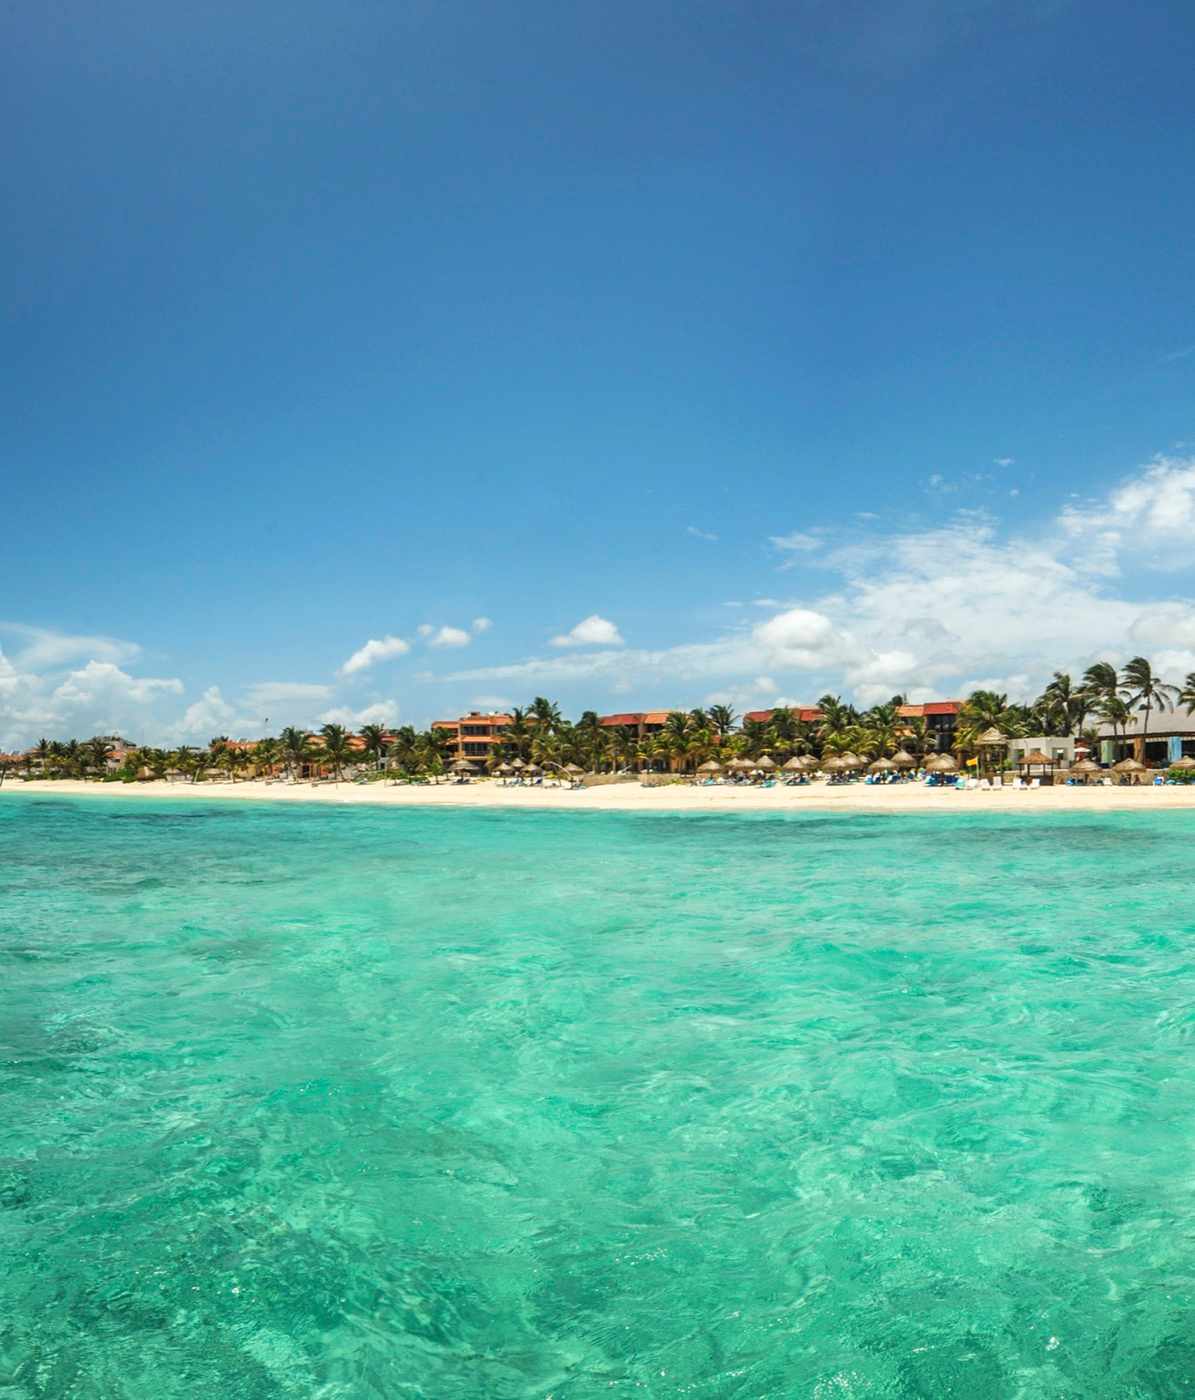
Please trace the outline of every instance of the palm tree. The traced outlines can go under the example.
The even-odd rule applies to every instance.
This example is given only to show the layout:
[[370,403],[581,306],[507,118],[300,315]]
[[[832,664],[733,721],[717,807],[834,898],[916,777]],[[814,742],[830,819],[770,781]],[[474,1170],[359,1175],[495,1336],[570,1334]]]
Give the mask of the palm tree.
[[1179,688],[1163,681],[1154,673],[1150,662],[1145,657],[1136,657],[1126,664],[1122,671],[1121,688],[1125,693],[1129,706],[1143,711],[1144,717],[1142,732],[1142,753],[1148,736],[1150,713],[1155,706],[1163,711],[1173,708],[1174,699],[1180,695]]
[[1003,730],[1003,725],[1009,708],[1007,695],[988,690],[977,690],[972,693],[964,704],[960,716],[964,721],[970,721],[981,731],[991,727]]
[[112,746],[106,740],[99,737],[95,737],[87,742],[84,747],[87,765],[99,771],[102,776],[107,770],[107,762],[113,751]]
[[34,747],[34,753],[38,760],[41,768],[43,777],[45,776],[49,759],[51,754],[52,744],[43,736]]
[[822,716],[820,726],[823,738],[839,733],[846,729],[856,719],[854,708],[843,702],[840,697],[827,694],[818,699],[818,707]]
[[1055,670],[1053,678],[1035,704],[1042,712],[1046,733],[1054,733],[1068,736],[1081,729],[1093,703],[1093,695],[1085,688],[1075,688],[1068,673]]
[[531,739],[531,727],[528,722],[526,711],[518,707],[512,707],[510,714],[510,722],[500,732],[503,745],[509,752],[510,757],[526,760],[529,755]]
[[914,757],[923,758],[934,745],[934,738],[930,733],[924,717],[918,716],[901,720],[900,745]]
[[412,726],[407,725],[399,728],[395,733],[387,751],[388,766],[395,767],[408,773],[414,769],[417,743],[417,734]]
[[1119,696],[1114,695],[1101,698],[1096,705],[1095,712],[1103,723],[1110,725],[1113,731],[1113,742],[1118,754],[1128,724],[1132,718],[1131,707]]
[[556,703],[548,700],[541,696],[534,698],[529,708],[529,713],[539,732],[556,733],[561,725],[562,719],[559,707]]
[[773,745],[773,734],[770,725],[757,720],[744,719],[740,732],[744,757],[757,759]]
[[1115,666],[1108,662],[1097,662],[1089,666],[1084,673],[1082,684],[1084,689],[1097,699],[1109,699],[1117,696],[1121,684]]
[[333,723],[323,725],[320,732],[323,742],[323,751],[332,767],[334,776],[338,781],[343,774],[343,767],[351,755],[352,751],[347,732],[344,726]]
[[271,775],[280,757],[281,748],[279,741],[271,737],[265,737],[258,742],[252,753],[252,757],[256,773],[260,774],[262,770]]
[[283,755],[293,781],[297,779],[304,764],[310,761],[312,754],[312,749],[307,733],[293,726],[283,729],[280,738]]
[[734,729],[737,723],[737,717],[734,711],[729,705],[718,704],[710,707],[707,712],[708,723],[718,737],[719,741],[723,741]]
[[376,724],[368,724],[362,726],[360,733],[361,737],[364,742],[364,752],[376,768],[380,768],[387,744],[387,735],[383,726]]
[[1191,671],[1187,676],[1178,696],[1178,703],[1183,705],[1189,715],[1195,714],[1195,671]]

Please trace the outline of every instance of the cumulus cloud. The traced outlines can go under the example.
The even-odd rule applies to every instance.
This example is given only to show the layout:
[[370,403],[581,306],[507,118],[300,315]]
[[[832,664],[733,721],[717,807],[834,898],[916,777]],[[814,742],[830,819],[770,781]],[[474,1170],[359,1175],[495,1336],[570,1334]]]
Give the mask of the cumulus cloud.
[[409,643],[399,637],[388,635],[380,639],[371,639],[351,655],[340,668],[340,673],[345,676],[358,673],[371,667],[377,663],[406,654],[410,649]]
[[686,533],[692,537],[707,542],[717,542],[719,539],[719,534],[705,530],[693,525],[686,526]]
[[1104,500],[1065,506],[1059,522],[1071,546],[1076,566],[1109,575],[1119,572],[1124,554],[1144,565],[1163,570],[1190,568],[1192,560],[1192,538],[1195,533],[1195,457],[1158,456],[1143,470],[1121,482]]
[[[1172,545],[1191,571],[1190,531],[1195,519],[1195,461],[1157,459],[1099,501],[1070,506],[1034,534],[1004,535],[995,521],[971,511],[940,527],[892,533],[825,553],[823,563],[836,577],[834,591],[781,606],[763,599],[777,610],[755,625],[739,620],[719,637],[654,650],[602,648],[566,656],[533,657],[504,666],[457,672],[451,679],[508,684],[604,687],[611,693],[675,693],[687,684],[713,681],[737,691],[754,688],[750,678],[774,677],[786,692],[811,699],[831,688],[870,704],[900,691],[921,698],[968,693],[978,677],[1001,677],[1012,694],[1036,695],[1057,666],[1078,674],[1095,659],[1122,661],[1144,651],[1173,679],[1195,666],[1195,602],[1188,596],[1131,596],[1110,586],[1114,571],[1142,539]],[[1091,558],[1105,548],[1114,569],[1093,573]]]
[[753,628],[753,636],[762,656],[769,658],[784,668],[810,669],[817,665],[835,639],[834,625],[824,614],[810,609],[797,607],[783,611]]
[[[156,706],[160,701],[183,694],[183,684],[178,678],[135,676],[110,660],[94,658],[71,670],[59,666],[35,672],[18,663],[31,655],[58,658],[74,655],[76,639],[38,629],[11,627],[7,629],[30,641],[13,661],[0,651],[0,749],[20,748],[33,742],[43,733],[82,737],[99,732],[138,733],[143,725],[158,725]],[[109,655],[139,650],[133,643],[120,643]]]
[[440,626],[429,639],[428,646],[440,648],[457,648],[467,646],[472,639],[469,632],[463,629],[451,626]]
[[77,708],[116,701],[125,701],[140,705],[147,703],[164,694],[182,694],[183,686],[180,680],[172,678],[136,678],[122,670],[112,662],[91,660],[82,668],[71,672],[54,690],[51,699],[60,706]]
[[333,707],[322,712],[318,717],[320,724],[340,724],[348,728],[357,728],[366,724],[378,724],[390,726],[398,722],[400,711],[398,703],[392,700],[378,701],[357,710],[346,706]]
[[485,616],[480,616],[473,619],[471,625],[472,631],[476,634],[480,634],[490,630],[493,624],[491,619]]
[[577,624],[567,633],[555,636],[550,640],[553,646],[563,648],[585,646],[623,646],[623,640],[616,625],[597,614],[592,614]]
[[200,698],[188,706],[173,731],[178,737],[187,738],[202,737],[206,740],[219,732],[237,727],[233,723],[237,714],[236,708],[225,700],[219,686],[213,685],[203,692]]

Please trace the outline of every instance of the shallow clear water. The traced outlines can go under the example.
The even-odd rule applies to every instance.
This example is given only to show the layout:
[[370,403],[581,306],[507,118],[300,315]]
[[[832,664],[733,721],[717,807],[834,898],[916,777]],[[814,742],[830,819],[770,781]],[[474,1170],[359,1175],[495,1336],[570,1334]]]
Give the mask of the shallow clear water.
[[312,808],[3,797],[0,825],[0,1397],[509,1397],[1182,1396],[1195,1386],[1195,814],[1005,817],[693,816]]

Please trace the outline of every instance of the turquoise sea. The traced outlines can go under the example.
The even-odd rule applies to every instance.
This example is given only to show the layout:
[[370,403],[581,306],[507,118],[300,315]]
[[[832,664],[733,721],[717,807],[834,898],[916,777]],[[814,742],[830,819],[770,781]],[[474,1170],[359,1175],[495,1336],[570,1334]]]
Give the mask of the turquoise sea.
[[1165,1397],[1195,1394],[1195,814],[989,816],[695,815],[372,809],[13,796],[0,797],[0,1400],[318,1397],[579,1400],[583,1397]]

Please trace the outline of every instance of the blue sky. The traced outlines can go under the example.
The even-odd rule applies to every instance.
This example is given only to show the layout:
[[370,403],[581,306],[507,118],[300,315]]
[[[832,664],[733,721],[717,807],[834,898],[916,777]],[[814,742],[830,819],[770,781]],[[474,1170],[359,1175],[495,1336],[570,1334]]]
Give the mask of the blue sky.
[[10,15],[0,70],[4,262],[14,296],[3,325],[0,746],[112,727],[162,741],[362,715],[413,722],[550,693],[569,710],[807,699],[830,688],[865,701],[891,690],[953,694],[983,679],[1026,694],[1058,665],[1147,651],[1177,675],[1195,667],[1195,396],[1193,89],[1195,14],[1188,5],[889,0],[885,3],[513,5],[86,5],[70,0]]

